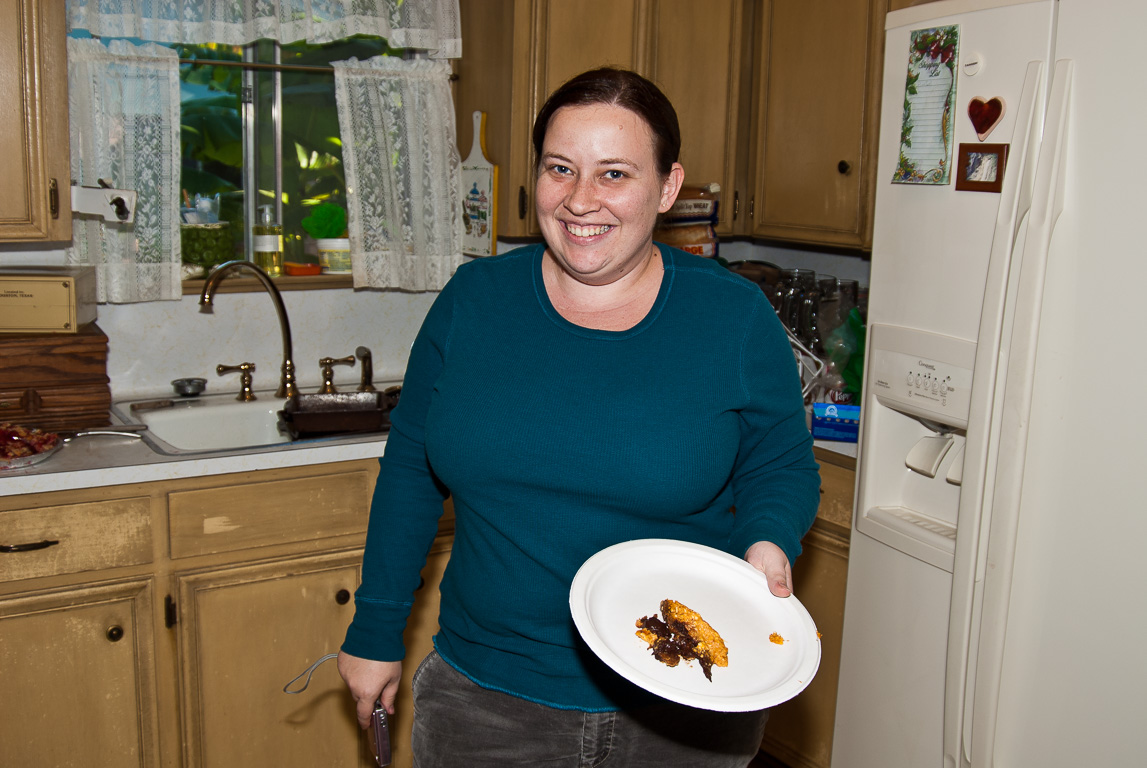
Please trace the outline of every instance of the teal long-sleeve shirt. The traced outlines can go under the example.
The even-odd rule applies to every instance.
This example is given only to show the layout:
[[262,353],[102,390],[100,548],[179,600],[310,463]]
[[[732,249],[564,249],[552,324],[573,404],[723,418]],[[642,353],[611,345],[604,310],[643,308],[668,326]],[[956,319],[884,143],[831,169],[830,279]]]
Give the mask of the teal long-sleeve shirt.
[[436,648],[446,660],[480,685],[560,708],[594,711],[624,707],[634,691],[587,650],[573,623],[567,602],[573,576],[585,560],[607,546],[634,539],[661,538],[703,543],[740,557],[756,541],[773,541],[794,561],[818,506],[819,477],[800,396],[799,376],[783,328],[759,288],[710,261],[660,245],[665,272],[654,307],[636,327],[620,332],[586,329],[559,316],[547,297],[540,269],[545,246],[535,245],[463,265],[434,302],[413,345],[399,405],[395,410],[371,509],[361,584],[343,650],[366,659],[403,659],[402,634],[446,494],[453,495],[456,528],[453,550],[443,579]]

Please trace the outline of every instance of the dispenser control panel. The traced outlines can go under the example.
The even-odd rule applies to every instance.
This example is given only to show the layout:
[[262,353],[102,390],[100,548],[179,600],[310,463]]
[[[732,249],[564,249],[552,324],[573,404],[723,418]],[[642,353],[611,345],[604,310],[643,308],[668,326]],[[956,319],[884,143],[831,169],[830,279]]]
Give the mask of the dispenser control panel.
[[[903,333],[889,333],[890,327],[886,327],[883,335],[875,333],[870,351],[872,358],[868,383],[874,395],[887,406],[948,425],[963,428],[967,427],[976,345],[971,342],[919,332]],[[932,349],[941,354],[922,355],[904,347],[919,347],[921,341],[936,341]]]

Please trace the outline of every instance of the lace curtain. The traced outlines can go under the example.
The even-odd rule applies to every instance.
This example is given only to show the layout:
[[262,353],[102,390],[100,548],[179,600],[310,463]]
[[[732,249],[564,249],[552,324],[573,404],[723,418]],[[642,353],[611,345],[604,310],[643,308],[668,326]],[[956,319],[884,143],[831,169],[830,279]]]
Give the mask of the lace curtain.
[[381,56],[361,62],[356,59],[333,63],[347,190],[348,216],[354,286],[424,291],[440,290],[462,261],[462,221],[459,207],[460,159],[456,148],[454,111],[449,84],[450,67],[446,61],[407,60]]
[[139,192],[133,225],[114,224],[95,217],[74,217],[72,244],[67,250],[67,263],[96,266],[98,299],[102,304],[181,299],[178,197],[180,175],[179,110],[180,84],[176,52],[155,44],[136,45],[123,41],[112,41],[109,47],[90,39],[68,39],[69,112],[72,180],[85,186],[98,186],[98,179],[106,179],[114,186]]
[[436,58],[458,58],[461,54],[459,0],[67,0],[68,29],[86,29],[94,36],[135,38],[162,42],[199,43],[211,42],[242,45],[264,37],[286,43],[304,40],[311,43],[322,43],[362,34],[386,38],[391,47],[424,49]]

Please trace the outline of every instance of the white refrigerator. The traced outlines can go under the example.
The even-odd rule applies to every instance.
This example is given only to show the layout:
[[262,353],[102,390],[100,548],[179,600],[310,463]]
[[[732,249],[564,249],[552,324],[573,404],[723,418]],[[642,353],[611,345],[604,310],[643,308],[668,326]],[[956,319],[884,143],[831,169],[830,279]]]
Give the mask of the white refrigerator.
[[[1147,188],[1143,172],[1147,143],[1147,87],[1144,75],[1147,5],[1143,0],[945,0],[888,13],[862,419],[832,763],[834,768],[1039,768],[1147,765],[1147,358]],[[947,163],[927,163],[947,145],[953,150]],[[992,128],[993,104],[1003,115]]]

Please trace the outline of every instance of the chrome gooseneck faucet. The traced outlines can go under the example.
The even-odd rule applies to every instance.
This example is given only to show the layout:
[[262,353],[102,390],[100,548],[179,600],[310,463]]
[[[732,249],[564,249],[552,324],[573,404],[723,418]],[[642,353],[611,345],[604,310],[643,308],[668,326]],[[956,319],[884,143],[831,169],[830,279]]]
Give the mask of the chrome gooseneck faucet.
[[244,260],[233,260],[219,265],[207,276],[200,297],[200,312],[211,313],[213,305],[213,293],[222,277],[228,273],[240,269],[247,269],[253,272],[272,298],[281,328],[283,349],[283,359],[279,387],[274,396],[281,398],[294,398],[298,393],[295,378],[290,327],[286,310],[280,293],[272,281],[264,271],[252,263]]

